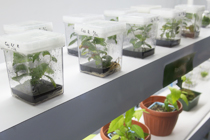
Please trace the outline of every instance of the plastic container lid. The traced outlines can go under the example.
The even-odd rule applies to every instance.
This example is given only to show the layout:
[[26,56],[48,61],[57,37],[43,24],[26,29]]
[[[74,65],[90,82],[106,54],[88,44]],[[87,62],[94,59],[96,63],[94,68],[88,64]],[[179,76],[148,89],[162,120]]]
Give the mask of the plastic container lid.
[[160,16],[162,18],[173,18],[184,17],[185,15],[185,11],[184,10],[180,10],[168,8],[162,8],[158,9],[154,9],[150,11],[151,14],[155,14]]
[[104,16],[103,15],[93,14],[88,14],[83,13],[79,14],[74,14],[66,16],[63,16],[63,21],[66,23],[71,23],[73,24],[77,23],[81,23],[90,21],[95,20],[103,20],[104,18]]
[[0,48],[18,52],[25,54],[30,54],[43,51],[46,50],[51,50],[56,48],[63,47],[65,44],[65,36],[62,34],[51,32],[39,30],[31,30],[21,33],[13,34],[0,36]]
[[4,25],[3,28],[6,34],[14,33],[23,32],[29,30],[37,29],[49,31],[53,31],[53,27],[52,22],[35,21],[27,21],[25,22],[18,23],[16,24]]
[[110,16],[117,17],[121,15],[128,14],[128,13],[137,12],[137,10],[136,9],[124,8],[123,9],[119,9],[109,10],[105,10],[104,13],[105,16]]
[[97,20],[95,21],[82,24],[75,24],[75,32],[79,35],[85,35],[97,37],[104,38],[115,35],[119,33],[121,33],[125,31],[126,29],[126,23],[123,23],[111,21],[99,20]]
[[149,10],[161,8],[163,6],[159,5],[138,5],[136,6],[131,6],[131,9],[135,9],[139,12],[144,13],[148,13],[151,11]]
[[119,15],[119,20],[120,22],[124,22],[132,24],[140,24],[142,25],[151,23],[156,22],[159,20],[158,16],[153,14],[139,13],[130,13],[132,14],[128,14],[120,16]]
[[196,13],[200,11],[204,11],[205,9],[205,5],[177,5],[176,4],[175,9],[182,10],[186,11],[186,13]]

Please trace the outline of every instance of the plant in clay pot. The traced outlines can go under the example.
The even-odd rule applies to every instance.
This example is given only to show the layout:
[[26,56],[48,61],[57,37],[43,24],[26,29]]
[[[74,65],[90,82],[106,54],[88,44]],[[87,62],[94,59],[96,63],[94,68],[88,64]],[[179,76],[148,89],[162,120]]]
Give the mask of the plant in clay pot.
[[[149,140],[151,137],[149,129],[144,125],[142,123],[138,122],[141,117],[143,113],[143,112],[148,113],[143,109],[134,111],[134,107],[133,107],[124,114],[126,115],[121,115],[112,121],[108,124],[103,127],[102,128],[100,133],[103,140],[145,140]],[[132,120],[133,117],[137,119],[137,121]]]

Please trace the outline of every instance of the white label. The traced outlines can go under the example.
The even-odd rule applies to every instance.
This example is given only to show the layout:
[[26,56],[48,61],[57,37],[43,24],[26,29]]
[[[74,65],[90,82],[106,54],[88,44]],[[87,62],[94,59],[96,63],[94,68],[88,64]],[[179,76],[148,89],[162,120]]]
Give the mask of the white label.
[[10,43],[9,44],[6,40],[4,44],[6,46],[4,47],[13,51],[18,51],[16,50],[20,48],[20,45],[18,44]]
[[96,32],[96,31],[88,29],[81,28],[81,32],[84,34],[91,35],[89,36],[99,37],[97,33]]

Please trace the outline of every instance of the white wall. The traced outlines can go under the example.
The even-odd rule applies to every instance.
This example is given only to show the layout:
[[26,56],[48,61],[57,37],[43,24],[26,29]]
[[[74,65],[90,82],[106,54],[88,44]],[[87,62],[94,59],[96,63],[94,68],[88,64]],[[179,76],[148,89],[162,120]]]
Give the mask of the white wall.
[[[62,20],[62,15],[67,15],[73,13],[94,13],[103,14],[104,9],[120,8],[124,8],[129,7],[133,5],[144,4],[159,4],[163,6],[164,7],[170,7],[170,8],[174,7],[174,5],[181,3],[186,3],[186,0],[0,0],[0,35],[4,34],[3,31],[2,27],[4,24],[8,24],[31,20],[49,21],[53,22],[54,27],[54,31],[57,32],[64,33],[64,28]],[[206,4],[205,0],[194,0],[196,4]],[[3,53],[4,52],[0,51],[0,63],[4,62],[4,58]]]

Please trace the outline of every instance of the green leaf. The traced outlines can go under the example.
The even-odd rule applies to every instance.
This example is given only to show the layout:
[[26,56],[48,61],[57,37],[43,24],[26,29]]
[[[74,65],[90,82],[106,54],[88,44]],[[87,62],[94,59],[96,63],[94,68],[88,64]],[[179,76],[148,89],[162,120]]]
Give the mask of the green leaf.
[[137,42],[134,46],[134,48],[138,48],[142,46],[143,43],[141,41]]
[[91,51],[96,51],[96,47],[90,42],[86,42],[88,41],[85,42],[81,45],[86,47],[84,48],[87,48]]
[[22,63],[29,62],[33,60],[32,55],[25,56],[25,55],[18,53],[14,52],[13,55],[13,66],[17,64]]
[[169,87],[169,88],[171,92],[171,96],[173,105],[175,102],[176,104],[176,101],[180,98],[181,92],[181,90],[177,90],[179,89]]
[[48,66],[47,65],[46,73],[50,74],[54,74],[54,71]]
[[41,64],[36,67],[31,69],[30,72],[31,70],[30,74],[32,77],[32,79],[36,80],[37,79],[38,80],[43,76],[46,71],[48,67],[48,64],[47,63],[43,63]]
[[133,113],[133,117],[134,117],[139,121],[143,113],[143,112],[148,113],[150,113],[144,110],[146,109],[142,109],[140,110],[136,110],[134,114]]
[[110,61],[110,63],[113,58],[109,55],[104,55],[106,56],[101,57],[107,61]]
[[68,22],[68,26],[71,26],[75,24],[69,23]]
[[186,76],[182,76],[181,79],[184,83],[186,80]]
[[105,39],[103,38],[94,37],[93,41],[91,41],[95,44],[99,44],[103,46],[106,46]]
[[116,134],[120,135],[118,136],[123,136],[125,134],[123,133],[119,130],[115,130]]
[[144,134],[143,130],[140,126],[136,125],[132,125],[131,128],[132,132],[133,131],[142,138],[144,139]]
[[49,51],[43,51],[42,54],[43,56],[48,55],[52,56],[51,55]]
[[117,35],[114,35],[107,38],[110,40],[114,40],[117,45]]
[[76,42],[77,41],[77,37],[76,39],[72,40],[69,44],[68,46],[70,46]]
[[182,98],[184,102],[188,105],[188,101],[187,97],[183,94],[180,95],[181,100]]
[[119,140],[130,140],[125,137],[121,137],[121,139]]
[[117,21],[114,19],[110,19],[110,21]]
[[118,129],[122,126],[123,126],[124,122],[124,120],[125,120],[123,115],[120,115],[120,116],[116,118],[112,121],[111,122],[109,126],[108,132],[106,133],[110,133]]
[[57,64],[57,59],[54,57],[52,57],[52,61],[56,62]]
[[132,38],[130,41],[131,44],[135,45],[135,44],[137,40],[137,39]]
[[28,69],[26,65],[24,64],[20,64],[16,66],[15,69],[15,73],[19,72],[20,71],[28,71]]
[[23,74],[19,76],[13,77],[12,78],[13,80],[19,82],[23,77],[28,76],[29,76],[28,72],[27,74]]
[[127,35],[133,31],[134,31],[133,28],[130,28],[127,33]]
[[112,140],[116,140],[121,137],[119,135],[115,135],[110,139]]
[[185,17],[189,19],[192,19],[193,18],[193,14],[191,13],[186,13]]
[[45,75],[48,79],[50,79],[51,82],[56,89],[56,84],[54,80],[52,79],[54,78],[49,77],[51,76]]
[[133,115],[135,111],[134,112],[134,107],[132,108],[126,112],[125,117],[125,123],[127,127],[131,127],[132,119]]
[[70,40],[73,36],[77,36],[77,35],[74,31],[70,36]]
[[135,35],[135,37],[137,37],[140,41],[142,39],[142,35],[140,33],[139,35]]
[[167,32],[166,35],[167,39],[171,38],[170,37],[169,32]]
[[92,140],[96,135],[97,134],[92,134],[83,139],[84,140]]
[[39,56],[41,52],[37,52],[39,53],[35,53],[33,56],[33,63],[35,60],[39,61]]
[[145,45],[149,47],[150,48],[152,48],[150,44],[149,46],[149,44],[145,42]]

